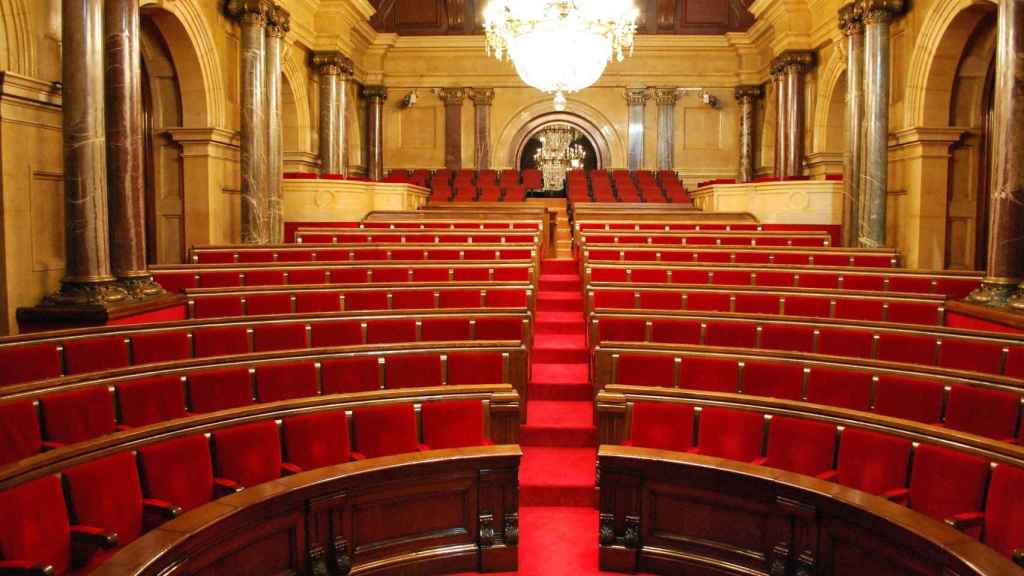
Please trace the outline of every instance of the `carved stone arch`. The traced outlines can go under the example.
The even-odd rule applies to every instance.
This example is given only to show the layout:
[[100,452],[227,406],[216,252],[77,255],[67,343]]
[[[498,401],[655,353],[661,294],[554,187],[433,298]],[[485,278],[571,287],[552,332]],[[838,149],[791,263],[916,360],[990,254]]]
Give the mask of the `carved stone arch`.
[[837,43],[831,57],[825,65],[819,71],[819,79],[814,118],[812,152],[841,152],[846,146],[841,137],[838,142],[830,136],[830,129],[835,123],[836,106],[842,111],[848,95],[848,87],[846,79],[846,53]]
[[990,13],[996,10],[996,3],[992,0],[940,0],[928,11],[920,28],[921,32],[913,50],[908,68],[905,120],[907,126],[944,127],[949,125],[949,113],[954,82],[959,60],[977,25]]
[[577,115],[563,112],[551,112],[536,117],[522,126],[513,139],[514,156],[511,157],[512,164],[517,170],[522,164],[522,157],[530,140],[537,136],[545,128],[553,124],[566,124],[577,129],[590,144],[598,156],[596,164],[600,168],[610,167],[610,160],[611,154],[606,141],[598,128],[585,119]]
[[162,34],[173,59],[181,84],[183,112],[183,126],[187,128],[227,127],[226,108],[227,93],[224,86],[223,75],[218,58],[219,53],[211,35],[212,28],[197,4],[197,0],[142,0],[143,14],[150,18]]
[[37,77],[36,39],[32,31],[29,9],[26,2],[40,0],[0,0],[0,70],[8,70],[21,75],[32,77]]
[[558,113],[552,111],[550,99],[545,97],[540,100],[515,112],[500,133],[496,150],[503,151],[502,162],[505,168],[518,167],[518,157],[527,139],[539,126],[557,120],[568,122],[581,129],[601,156],[600,166],[607,168],[626,166],[626,159],[624,139],[615,129],[610,119],[597,109],[582,102],[570,98],[564,112]]
[[306,52],[293,45],[288,51],[282,63],[282,71],[285,82],[282,88],[284,93],[282,97],[284,134],[284,152],[313,152],[311,137],[313,131],[311,123],[310,103],[307,78],[305,74],[306,66],[303,60],[306,56]]

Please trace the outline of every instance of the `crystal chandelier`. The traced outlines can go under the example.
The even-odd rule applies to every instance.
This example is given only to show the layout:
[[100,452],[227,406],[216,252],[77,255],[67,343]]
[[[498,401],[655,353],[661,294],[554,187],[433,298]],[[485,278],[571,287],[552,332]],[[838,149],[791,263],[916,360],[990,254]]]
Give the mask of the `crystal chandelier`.
[[510,58],[523,82],[544,92],[554,94],[555,110],[565,110],[566,93],[576,92],[592,85],[600,78],[608,63],[614,59],[622,61],[627,53],[632,54],[638,11],[632,0],[491,0],[484,12],[488,54],[493,54],[500,62]]
[[575,143],[580,136],[576,130],[567,125],[554,125],[544,129],[539,138],[541,146],[534,155],[534,160],[537,166],[542,170],[545,190],[559,190],[563,187],[567,171],[581,169],[586,158],[586,150],[581,144]]

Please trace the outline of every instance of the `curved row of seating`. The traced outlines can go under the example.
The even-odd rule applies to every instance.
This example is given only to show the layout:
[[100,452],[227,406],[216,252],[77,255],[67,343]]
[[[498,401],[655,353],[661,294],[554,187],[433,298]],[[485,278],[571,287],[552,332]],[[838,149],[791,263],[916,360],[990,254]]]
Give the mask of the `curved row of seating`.
[[524,231],[512,232],[489,231],[477,232],[430,232],[421,230],[411,231],[385,231],[355,232],[350,229],[320,229],[314,230],[300,229],[295,232],[295,242],[301,244],[359,245],[364,244],[454,244],[458,243],[477,244],[536,244],[541,240],[537,232]]
[[531,245],[483,244],[465,245],[456,243],[448,245],[426,244],[418,246],[410,244],[378,245],[362,248],[339,248],[327,243],[318,247],[283,247],[275,249],[244,249],[232,247],[193,249],[191,259],[194,264],[264,263],[277,262],[331,262],[396,261],[458,261],[537,260],[537,249]]
[[813,249],[794,247],[752,248],[738,248],[718,246],[710,246],[692,249],[639,247],[624,249],[609,245],[589,245],[581,249],[582,266],[615,263],[643,264],[655,262],[723,264],[727,263],[764,265],[769,264],[791,266],[893,268],[898,267],[898,256],[892,251],[859,250],[843,248]]
[[610,171],[604,170],[572,170],[567,173],[566,186],[568,200],[573,204],[590,202],[609,203],[617,202],[630,203],[673,203],[690,204],[691,200],[676,172],[667,170],[658,172],[617,170]]
[[619,245],[633,245],[659,247],[692,246],[706,246],[769,247],[783,246],[796,247],[831,247],[831,237],[822,233],[809,233],[801,234],[790,232],[779,233],[761,232],[754,234],[742,232],[693,232],[625,234],[615,234],[587,232],[578,237],[581,245],[586,246]]

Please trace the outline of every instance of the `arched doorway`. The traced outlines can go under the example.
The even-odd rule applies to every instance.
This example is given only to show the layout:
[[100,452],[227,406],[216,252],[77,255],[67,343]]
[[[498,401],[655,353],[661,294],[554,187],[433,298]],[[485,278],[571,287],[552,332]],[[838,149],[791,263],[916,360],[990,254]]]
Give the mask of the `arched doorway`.
[[[546,128],[562,123],[553,122],[543,125],[530,135],[524,145],[522,151],[518,154],[519,160],[518,169],[522,170],[538,168],[535,158],[536,153],[542,148],[541,135]],[[598,153],[592,142],[582,133],[572,142],[574,146],[578,145],[586,152],[582,164],[582,169],[586,171],[597,170],[600,166]]]
[[577,141],[588,151],[588,157],[593,159],[587,161],[586,169],[599,169],[609,165],[611,156],[607,143],[599,128],[581,116],[575,114],[563,112],[555,112],[538,116],[523,125],[512,139],[514,164],[518,168],[533,167],[530,163],[539,145],[538,136],[547,127],[554,125],[567,125],[577,131],[581,136]]

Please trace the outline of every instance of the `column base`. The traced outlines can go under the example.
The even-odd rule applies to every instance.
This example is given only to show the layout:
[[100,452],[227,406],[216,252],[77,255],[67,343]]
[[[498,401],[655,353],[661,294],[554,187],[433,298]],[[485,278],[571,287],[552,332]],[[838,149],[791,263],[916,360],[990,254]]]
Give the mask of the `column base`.
[[44,298],[40,306],[45,307],[114,306],[125,303],[131,300],[129,293],[114,280],[80,282],[64,280],[59,291]]
[[973,291],[965,298],[965,302],[997,308],[1006,308],[1013,305],[1011,300],[1019,305],[1019,310],[1024,311],[1024,297],[1021,293],[1016,280],[1004,278],[985,278],[981,286]]
[[117,283],[128,295],[132,300],[139,301],[143,301],[166,294],[166,292],[161,285],[155,282],[152,275],[148,273],[144,273],[137,276],[118,277]]

